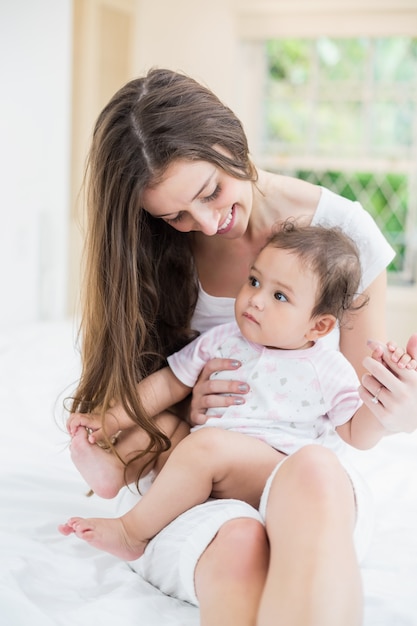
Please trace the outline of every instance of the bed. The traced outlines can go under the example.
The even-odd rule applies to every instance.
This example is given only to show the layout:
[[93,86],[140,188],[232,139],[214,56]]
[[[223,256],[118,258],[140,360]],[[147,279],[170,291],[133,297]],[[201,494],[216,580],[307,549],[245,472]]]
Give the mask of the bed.
[[[56,525],[72,515],[114,515],[117,502],[86,497],[87,487],[71,463],[68,450],[68,438],[63,427],[64,418],[63,399],[73,388],[79,372],[79,356],[75,347],[76,329],[72,321],[19,326],[0,330],[0,400],[1,412],[0,458],[1,468],[0,497],[0,622],[6,626],[89,626],[93,623],[110,626],[116,623],[125,626],[199,626],[199,617],[197,608],[163,595],[133,572],[126,563],[99,551],[73,537],[64,537],[58,533]],[[417,626],[417,435],[400,435],[385,438],[375,449],[364,453],[352,450],[352,455],[360,470],[365,474],[372,489],[376,505],[376,528],[370,552],[362,568],[365,597],[365,626]]]

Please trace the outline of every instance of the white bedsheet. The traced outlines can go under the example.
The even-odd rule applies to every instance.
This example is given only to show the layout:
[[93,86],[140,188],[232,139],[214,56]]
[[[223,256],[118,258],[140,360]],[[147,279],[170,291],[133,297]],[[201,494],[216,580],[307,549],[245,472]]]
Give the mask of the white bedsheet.
[[[65,388],[72,389],[79,370],[78,357],[74,349],[74,328],[71,322],[11,328],[0,332],[0,395],[1,419],[0,450],[1,477],[0,488],[0,622],[6,626],[89,626],[96,623],[102,626],[199,626],[198,609],[163,595],[144,581],[124,563],[89,546],[73,537],[62,537],[55,528],[70,515],[113,515],[116,503],[85,497],[87,487],[70,462],[63,422],[62,400],[65,396]],[[374,493],[377,513],[376,530],[370,553],[362,568],[365,593],[365,626],[417,626],[417,436],[397,435],[386,439],[375,449],[366,453],[352,452],[360,470],[364,472]]]

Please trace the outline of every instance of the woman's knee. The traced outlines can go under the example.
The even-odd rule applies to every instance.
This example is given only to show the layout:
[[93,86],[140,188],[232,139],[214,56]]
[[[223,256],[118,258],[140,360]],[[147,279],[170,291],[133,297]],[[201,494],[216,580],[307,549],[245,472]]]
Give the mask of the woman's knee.
[[230,563],[225,564],[226,570],[230,567],[233,570],[238,569],[243,572],[247,571],[252,573],[254,566],[260,566],[267,565],[269,553],[268,543],[264,525],[258,520],[250,518],[239,518],[226,523],[220,530],[216,538],[222,551],[226,548],[230,556]]
[[302,448],[287,459],[282,467],[286,472],[278,472],[276,477],[277,481],[282,479],[290,483],[292,488],[302,498],[306,498],[324,503],[328,502],[335,504],[345,498],[353,498],[353,492],[351,483],[347,474],[336,455],[330,450],[320,445],[309,445]]
[[196,584],[197,592],[212,584],[216,585],[232,583],[238,585],[250,584],[255,579],[264,578],[268,569],[269,555],[269,548],[264,526],[261,522],[251,518],[238,518],[224,524],[202,556],[196,570]]

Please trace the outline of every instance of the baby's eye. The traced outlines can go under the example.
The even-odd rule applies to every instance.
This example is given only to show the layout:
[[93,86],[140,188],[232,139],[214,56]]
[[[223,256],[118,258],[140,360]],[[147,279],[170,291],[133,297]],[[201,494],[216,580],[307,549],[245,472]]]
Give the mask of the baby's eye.
[[283,302],[287,302],[288,301],[285,295],[281,292],[275,292],[273,297],[279,301]]
[[260,286],[259,280],[253,276],[249,276],[249,283],[251,286],[256,288]]
[[208,196],[207,196],[204,198],[203,199],[204,202],[209,202],[216,199],[220,193],[221,189],[219,185],[217,185],[214,190],[213,193]]

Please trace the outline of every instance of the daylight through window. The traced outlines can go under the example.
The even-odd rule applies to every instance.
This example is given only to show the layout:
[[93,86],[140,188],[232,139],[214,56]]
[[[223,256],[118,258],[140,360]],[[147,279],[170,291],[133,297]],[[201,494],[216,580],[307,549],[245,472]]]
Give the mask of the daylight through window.
[[397,252],[396,258],[389,269],[391,280],[410,282],[417,278],[412,274],[415,263],[417,208],[417,39],[408,37],[338,39],[321,37],[314,39],[288,39],[270,40],[264,43],[266,76],[261,151],[265,164],[268,168],[286,172],[329,187],[340,194],[360,201],[373,216]]

